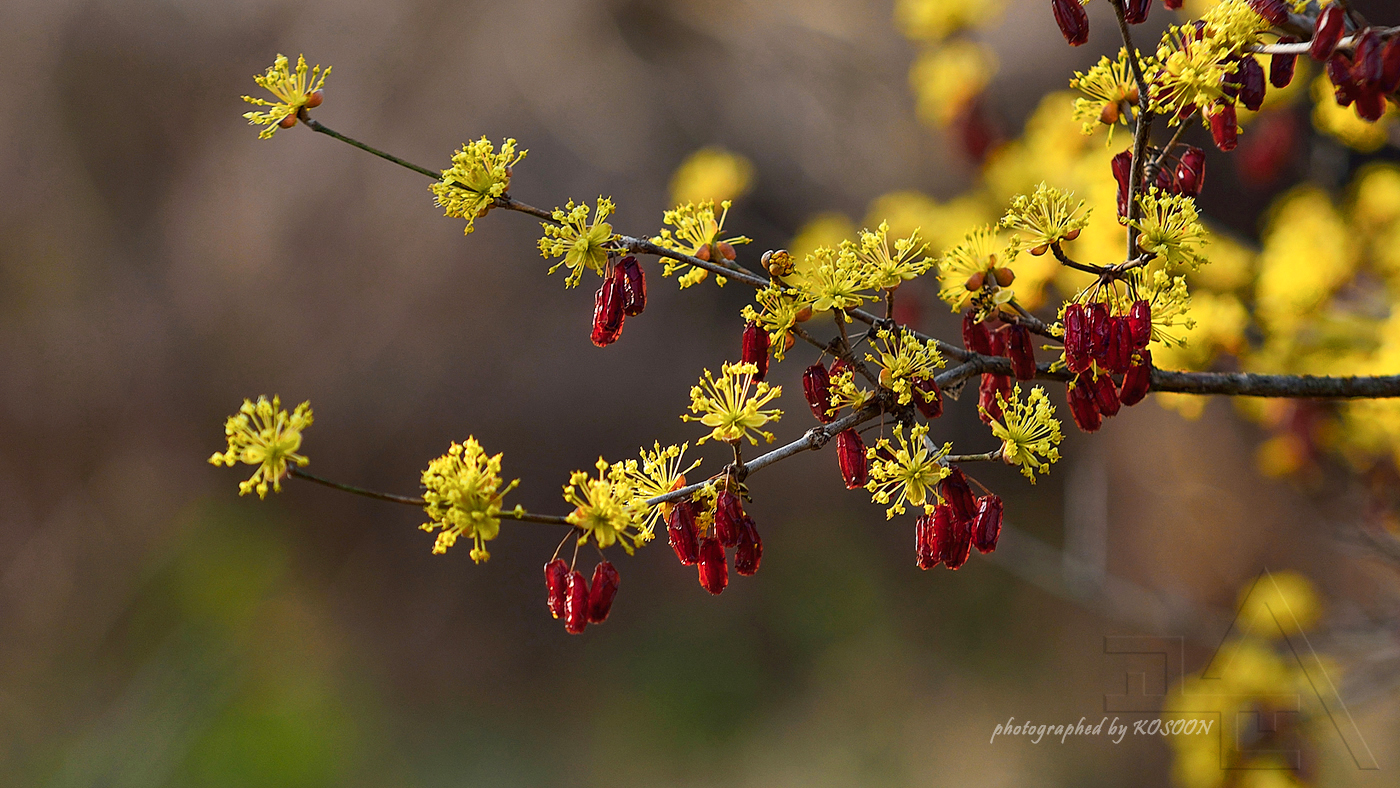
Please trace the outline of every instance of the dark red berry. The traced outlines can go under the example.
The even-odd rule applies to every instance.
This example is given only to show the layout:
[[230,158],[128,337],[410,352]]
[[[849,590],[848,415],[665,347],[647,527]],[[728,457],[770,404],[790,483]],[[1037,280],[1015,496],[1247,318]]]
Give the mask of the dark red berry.
[[1117,197],[1118,216],[1124,219],[1128,214],[1129,185],[1131,180],[1132,160],[1132,154],[1130,150],[1126,150],[1115,155],[1111,161],[1111,169],[1118,186]]
[[1083,304],[1073,303],[1067,306],[1064,313],[1064,338],[1066,365],[1071,372],[1079,373],[1088,368],[1091,360],[1087,310]]
[[544,566],[547,591],[547,604],[553,618],[557,619],[564,615],[568,569],[567,563],[559,559],[554,559]]
[[1209,115],[1209,122],[1213,140],[1219,149],[1226,152],[1233,150],[1237,145],[1237,136],[1238,132],[1236,111],[1233,104],[1224,104],[1216,107]]
[[667,528],[668,540],[680,563],[687,566],[697,563],[699,552],[695,504],[687,498],[670,504],[671,510],[667,518]]
[[1073,46],[1080,46],[1087,42],[1089,33],[1089,22],[1087,13],[1078,0],[1051,0],[1052,10],[1056,21],[1067,42]]
[[1315,61],[1325,61],[1332,55],[1343,34],[1345,25],[1345,10],[1339,3],[1332,3],[1325,7],[1317,18],[1314,34],[1310,44],[1309,54]]
[[725,548],[732,548],[738,543],[741,532],[744,513],[740,499],[733,491],[726,489],[719,492],[716,499],[714,519],[715,538]]
[[1095,360],[1104,361],[1109,351],[1111,339],[1112,324],[1107,303],[1095,301],[1088,306],[1088,319],[1087,323],[1089,344],[1088,355]]
[[1188,146],[1181,156],[1175,172],[1175,181],[1178,193],[1192,197],[1198,196],[1203,188],[1205,171],[1205,156],[1203,150],[1194,146]]
[[614,276],[619,277],[623,290],[623,311],[628,316],[640,315],[645,309],[647,296],[645,276],[642,268],[634,256],[629,255],[622,258],[614,270]]
[[[1288,86],[1291,82],[1295,72],[1296,62],[1296,55],[1286,54],[1273,54],[1271,58],[1269,76],[1270,84],[1276,88],[1283,88]],[[1281,36],[1278,43],[1283,44],[1298,43],[1298,38],[1294,36]]]
[[698,564],[698,573],[699,581],[703,588],[712,594],[718,595],[725,589],[728,579],[728,570],[724,548],[716,539],[705,537],[700,539],[700,551]]
[[1015,324],[1007,327],[1006,331],[1007,337],[1006,341],[1007,355],[1011,362],[1013,373],[1018,380],[1029,380],[1034,378],[1036,373],[1036,365],[1032,337],[1028,328],[1022,325]]
[[578,634],[584,631],[588,623],[589,603],[589,591],[587,582],[582,573],[575,570],[569,573],[567,577],[564,613],[566,631],[572,634]]
[[1387,109],[1387,102],[1386,98],[1377,85],[1360,87],[1355,98],[1355,108],[1358,115],[1365,120],[1371,122],[1378,121],[1385,113]]
[[1339,105],[1344,107],[1349,106],[1357,99],[1360,89],[1351,76],[1352,60],[1346,52],[1337,51],[1328,59],[1325,70],[1334,88],[1334,98]]
[[968,351],[985,355],[992,355],[990,334],[984,322],[976,320],[976,310],[970,309],[963,313],[962,332],[964,346]]
[[757,367],[757,372],[753,377],[753,381],[764,381],[768,369],[769,335],[761,326],[753,322],[748,322],[742,335],[742,363],[754,363]]
[[1140,24],[1145,21],[1150,10],[1151,0],[1123,0],[1124,20],[1129,24]]
[[940,493],[942,497],[953,509],[958,518],[970,522],[975,515],[976,509],[975,499],[965,476],[958,466],[953,465],[949,467],[950,473],[941,482]]
[[1096,432],[1102,425],[1102,416],[1095,402],[1088,379],[1092,373],[1086,372],[1077,376],[1075,380],[1067,383],[1067,398],[1075,424],[1084,432]]
[[971,539],[971,518],[962,518],[952,506],[941,505],[935,508],[934,523],[935,542],[939,549],[939,558],[949,569],[956,570],[965,563],[970,553]]
[[921,570],[928,570],[938,565],[941,561],[939,550],[936,543],[934,523],[936,515],[930,514],[920,514],[916,520],[915,534],[916,564]]
[[1112,417],[1118,413],[1121,403],[1118,396],[1117,389],[1111,377],[1107,372],[1103,372],[1088,382],[1096,406],[1101,414],[1106,417]]
[[595,311],[591,339],[595,346],[604,347],[614,342],[620,337],[625,318],[623,307],[624,295],[621,285],[616,277],[608,277],[595,295]]
[[1376,31],[1369,28],[1356,39],[1351,74],[1353,81],[1364,87],[1375,87],[1380,85],[1383,77],[1383,43]]
[[1142,400],[1148,392],[1150,386],[1151,364],[1151,350],[1143,349],[1136,354],[1134,361],[1125,374],[1119,392],[1119,398],[1122,404],[1128,406],[1133,406]]
[[1003,503],[999,496],[991,494],[977,498],[977,510],[972,527],[972,544],[983,554],[990,553],[995,549],[1000,534],[1003,516]]
[[1109,369],[1118,374],[1126,372],[1131,362],[1134,346],[1132,330],[1127,316],[1117,316],[1113,319],[1112,342],[1112,350],[1109,356]]
[[1248,0],[1248,5],[1261,17],[1274,26],[1282,25],[1288,21],[1288,8],[1282,0]]
[[822,423],[829,423],[835,420],[836,416],[830,409],[830,376],[825,366],[819,362],[809,367],[804,371],[803,380],[803,387],[804,395],[814,416]]
[[1264,101],[1266,88],[1266,78],[1262,67],[1254,56],[1244,56],[1238,65],[1241,85],[1239,97],[1242,104],[1251,111],[1258,111]]
[[859,489],[865,486],[867,479],[867,471],[866,448],[860,435],[851,427],[843,431],[836,436],[837,457],[842,476],[847,489]]
[[596,566],[591,580],[588,601],[588,622],[594,624],[603,623],[607,618],[619,585],[620,577],[614,566],[609,562],[603,561]]
[[760,566],[762,554],[762,540],[751,517],[745,516],[742,521],[742,531],[741,538],[737,546],[734,559],[734,568],[737,573],[744,576],[751,576],[755,574]]
[[1151,307],[1149,302],[1143,299],[1137,299],[1132,305],[1127,318],[1133,347],[1137,349],[1145,348],[1151,339]]
[[1400,86],[1400,35],[1393,35],[1386,44],[1382,52],[1382,77],[1380,87],[1381,91],[1386,94],[1394,93]]
[[[914,377],[911,383],[913,391],[913,401],[920,414],[926,419],[932,419],[940,417],[943,411],[943,402],[941,390],[934,378]],[[932,397],[926,401],[925,396]]]
[[1012,398],[1013,382],[1012,376],[989,373],[984,373],[981,377],[979,388],[979,417],[984,423],[989,424],[993,421],[1001,421],[1004,415],[1002,405],[998,402],[997,395],[1000,394],[1002,402],[1010,402]]

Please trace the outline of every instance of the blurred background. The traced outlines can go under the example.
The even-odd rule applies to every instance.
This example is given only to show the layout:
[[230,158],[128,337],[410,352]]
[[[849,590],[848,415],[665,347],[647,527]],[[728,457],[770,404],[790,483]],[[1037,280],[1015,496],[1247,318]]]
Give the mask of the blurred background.
[[[846,0],[235,2],[7,0],[0,46],[0,332],[0,784],[22,786],[907,785],[911,786],[1284,785],[1285,771],[1193,772],[1161,737],[988,740],[998,722],[1095,723],[1138,672],[1150,697],[1124,720],[1155,719],[1167,686],[1151,659],[1106,653],[1106,637],[1186,637],[1181,674],[1204,670],[1225,640],[1241,593],[1266,569],[1287,574],[1348,706],[1297,734],[1313,782],[1346,786],[1392,785],[1397,747],[1395,568],[1336,540],[1338,529],[1376,515],[1374,479],[1331,461],[1255,462],[1272,429],[1215,400],[1182,416],[1149,400],[1087,437],[1069,428],[1062,463],[1034,488],[1008,468],[976,469],[1007,502],[1005,548],[954,573],[914,568],[911,516],[888,521],[864,494],[844,491],[832,452],[805,454],[754,477],[752,512],[768,546],[761,571],[711,598],[661,542],[617,562],[623,581],[610,621],[571,637],[546,613],[540,569],[561,535],[549,526],[505,523],[488,564],[473,565],[464,546],[435,557],[419,512],[293,481],[265,502],[236,495],[245,470],[210,467],[224,417],[260,393],[316,408],[304,445],[313,472],[353,484],[411,494],[427,461],[472,434],[523,483],[510,501],[553,513],[569,471],[701,434],[677,418],[701,369],[738,356],[744,287],[678,289],[647,261],[652,303],[607,350],[590,345],[591,287],[566,290],[536,252],[537,222],[495,211],[468,238],[433,205],[427,179],[299,127],[260,142],[239,98],[279,52],[335,67],[316,117],[330,127],[432,168],[468,139],[516,137],[530,155],[515,168],[512,196],[544,207],[611,194],[620,233],[657,233],[675,169],[695,150],[715,145],[751,162],[752,179],[725,226],[755,239],[739,259],[863,226],[883,196],[944,207],[978,184],[1000,141],[1016,139],[1044,96],[1118,46],[1106,3],[1090,4],[1093,34],[1083,49],[1065,47],[1046,2],[1013,2],[959,26],[1000,64],[946,109],[914,67],[945,41],[918,26],[914,5]],[[1397,157],[1385,138],[1365,152],[1314,129],[1300,106],[1281,162],[1261,180],[1213,151],[1203,211],[1221,234],[1256,246],[1267,205],[1305,177],[1335,190],[1365,163]],[[787,390],[780,441],[808,428],[798,387],[811,355],[800,348],[770,376]],[[935,436],[970,452],[993,448],[966,396],[936,425]],[[902,289],[924,331],[957,336],[932,283]],[[1327,719],[1352,719],[1381,770],[1358,770],[1354,746]],[[1175,17],[1157,6],[1143,31],[1149,42]],[[706,446],[701,473],[722,468],[725,452]]]

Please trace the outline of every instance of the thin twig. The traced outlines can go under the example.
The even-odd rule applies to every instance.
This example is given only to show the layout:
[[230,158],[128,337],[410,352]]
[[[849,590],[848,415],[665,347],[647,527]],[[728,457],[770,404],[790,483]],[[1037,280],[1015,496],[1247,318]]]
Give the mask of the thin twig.
[[[380,492],[336,482],[310,473],[294,466],[289,469],[289,476],[320,484],[337,490],[383,501],[419,507],[423,507],[427,505],[423,498]],[[564,516],[546,515],[533,513],[519,509],[501,510],[497,516],[504,519],[575,527]]]
[[334,138],[389,161],[438,181],[442,177],[440,173],[410,162],[372,147],[364,143],[339,133],[309,117],[301,117],[303,123],[314,131]]

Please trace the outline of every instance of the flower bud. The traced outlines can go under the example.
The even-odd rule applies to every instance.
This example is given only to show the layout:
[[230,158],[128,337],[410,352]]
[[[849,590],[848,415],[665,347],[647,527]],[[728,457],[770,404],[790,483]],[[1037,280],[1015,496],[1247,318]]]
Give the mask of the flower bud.
[[1080,46],[1087,42],[1089,33],[1089,22],[1087,14],[1079,0],[1051,0],[1052,9],[1055,20],[1067,42],[1073,46]]
[[1111,169],[1118,186],[1117,197],[1118,216],[1125,219],[1128,215],[1128,200],[1132,166],[1132,154],[1130,150],[1125,150],[1115,155],[1111,161]]
[[701,586],[711,594],[718,595],[725,589],[728,579],[728,570],[724,548],[715,538],[702,537],[699,545],[698,576]]
[[1284,25],[1288,20],[1288,8],[1282,0],[1248,0],[1248,5],[1261,17],[1274,26]]
[[591,340],[598,347],[604,347],[616,341],[620,336],[625,318],[623,307],[624,295],[621,285],[616,277],[608,277],[595,295],[595,312]]
[[1345,25],[1345,10],[1340,3],[1332,3],[1323,8],[1317,19],[1314,33],[1310,46],[1309,53],[1312,58],[1320,62],[1325,61],[1332,55],[1343,34]]
[[739,574],[745,576],[751,576],[755,574],[760,566],[762,554],[762,542],[752,518],[746,515],[742,521],[742,534],[736,549],[734,561],[735,571]]
[[1208,113],[1212,137],[1219,150],[1227,152],[1236,148],[1238,128],[1234,104],[1224,104],[1216,107],[1212,112]]
[[711,246],[707,244],[702,246],[695,252],[693,256],[703,261],[708,262],[711,260]]
[[1144,349],[1150,341],[1152,329],[1151,320],[1151,307],[1149,302],[1143,299],[1139,299],[1133,302],[1127,319],[1134,349]]
[[564,614],[565,606],[568,565],[563,561],[557,558],[547,563],[544,567],[547,591],[547,604],[553,618],[558,619]]
[[953,507],[945,504],[935,507],[934,520],[934,542],[939,551],[938,557],[949,569],[956,570],[965,563],[970,553],[971,539],[971,519],[961,517]]
[[847,489],[853,490],[863,488],[867,481],[867,467],[866,448],[860,435],[854,428],[849,428],[836,435],[836,446],[839,467]]
[[1089,346],[1089,356],[1095,360],[1102,361],[1107,358],[1111,337],[1111,321],[1108,308],[1106,303],[1095,301],[1088,306],[1088,318],[1087,322]]
[[323,90],[316,90],[308,96],[304,106],[309,109],[319,107],[323,102]]
[[669,543],[681,564],[687,566],[695,564],[698,559],[698,533],[696,523],[696,508],[694,503],[687,498],[671,503],[671,510],[667,518],[667,531]]
[[1089,366],[1091,359],[1089,351],[1088,321],[1087,310],[1083,304],[1071,303],[1066,307],[1063,318],[1065,331],[1064,338],[1066,365],[1071,372],[1080,373]]
[[1392,35],[1382,51],[1382,77],[1380,87],[1382,93],[1389,94],[1396,92],[1400,87],[1400,35]]
[[720,241],[717,245],[720,254],[725,260],[733,261],[736,259],[737,255],[735,248],[729,243]]
[[[934,419],[940,417],[943,411],[943,401],[941,391],[937,383],[933,378],[915,377],[911,382],[914,403],[920,414],[926,419]],[[924,395],[931,395],[931,400],[925,400]]]
[[718,542],[725,548],[732,548],[738,543],[741,532],[741,524],[744,513],[739,496],[727,488],[719,492],[716,498],[714,520],[714,535]]
[[1008,268],[1000,267],[993,270],[993,275],[996,282],[1000,287],[1008,287],[1014,282],[1015,276],[1014,271]]
[[1150,10],[1151,0],[1123,0],[1124,20],[1129,24],[1142,24],[1146,19]]
[[[1066,232],[1063,237],[1067,241],[1074,241],[1079,237],[1082,231],[1081,228],[1075,228]],[[1136,88],[1132,88],[1132,94],[1136,96]],[[1132,99],[1133,103],[1136,103],[1136,98]]]
[[1049,251],[1049,246],[1045,244],[1041,244],[1030,249],[1029,252],[1032,256],[1042,256]]
[[1087,372],[1077,376],[1075,380],[1067,383],[1067,398],[1075,424],[1082,432],[1091,433],[1097,431],[1102,425],[1102,416],[1095,402],[1088,380],[1091,374]]
[[1118,397],[1117,389],[1111,377],[1106,371],[1101,374],[1096,375],[1088,382],[1094,401],[1095,405],[1101,414],[1106,417],[1112,417],[1118,413],[1121,403]]
[[991,494],[977,498],[977,510],[972,526],[972,544],[983,554],[991,553],[995,548],[1000,534],[1003,516],[1003,503],[999,496]]
[[1188,146],[1181,156],[1175,171],[1175,182],[1179,193],[1193,198],[1198,196],[1203,188],[1205,171],[1205,156],[1203,150],[1194,146]]
[[754,322],[747,322],[742,337],[742,363],[754,363],[757,367],[757,371],[753,377],[753,381],[764,381],[768,369],[770,340],[767,332],[758,324]]
[[1007,327],[1006,331],[1007,337],[1006,341],[1007,355],[1011,362],[1013,373],[1018,380],[1029,380],[1034,378],[1036,373],[1036,366],[1032,336],[1026,325],[1014,324]]
[[1144,398],[1150,387],[1151,363],[1151,350],[1144,349],[1139,351],[1124,377],[1119,392],[1119,398],[1122,404],[1128,406],[1133,406]]
[[[1286,54],[1275,54],[1271,56],[1269,76],[1270,83],[1273,87],[1282,89],[1288,86],[1291,82],[1295,72],[1296,62],[1296,55]],[[1298,43],[1298,38],[1290,35],[1280,36],[1278,43],[1283,44]]]
[[982,289],[986,280],[986,272],[982,271],[977,271],[968,277],[964,284],[965,288],[972,293]]
[[796,312],[794,318],[795,322],[802,323],[810,320],[814,313],[814,311],[811,305],[805,305]]
[[970,522],[976,513],[976,503],[965,475],[957,465],[950,465],[950,473],[940,482],[940,493],[945,502],[950,506],[958,518]]
[[1002,401],[1009,402],[1012,398],[1013,385],[1011,376],[991,373],[983,373],[979,385],[979,417],[985,424],[989,424],[993,421],[1001,421],[1004,416],[1002,405],[996,398],[999,393]]
[[1239,66],[1239,74],[1241,82],[1240,101],[1249,111],[1258,111],[1264,101],[1266,88],[1266,78],[1262,68],[1255,57],[1247,55],[1241,59]]
[[584,631],[588,623],[589,601],[589,591],[586,579],[581,573],[575,570],[568,574],[566,584],[566,595],[564,608],[565,628],[571,634],[578,634]]
[[623,293],[623,310],[626,316],[634,316],[642,313],[646,304],[646,284],[643,270],[636,258],[630,254],[620,260],[614,270],[614,276],[619,279]]
[[829,423],[835,420],[836,416],[830,412],[830,381],[829,374],[826,368],[820,361],[805,369],[803,376],[803,389],[805,398],[814,416],[822,423]]
[[920,514],[916,520],[915,534],[916,564],[921,570],[927,570],[939,565],[941,559],[935,537],[935,531],[934,527],[935,515],[929,514]]
[[293,114],[285,117],[277,123],[278,127],[284,129],[289,129],[295,126],[298,121],[297,115]]
[[963,312],[962,333],[964,346],[968,351],[985,355],[991,355],[989,330],[981,321],[976,320],[976,312],[973,308]]
[[1121,112],[1119,103],[1116,102],[1104,103],[1099,116],[1099,122],[1105,125],[1113,125],[1120,119]]
[[762,266],[774,277],[781,277],[791,275],[795,269],[795,264],[790,253],[786,250],[779,249],[765,252],[761,259]]
[[610,562],[602,561],[595,568],[590,585],[588,601],[588,622],[594,624],[603,623],[607,618],[620,582],[619,574]]

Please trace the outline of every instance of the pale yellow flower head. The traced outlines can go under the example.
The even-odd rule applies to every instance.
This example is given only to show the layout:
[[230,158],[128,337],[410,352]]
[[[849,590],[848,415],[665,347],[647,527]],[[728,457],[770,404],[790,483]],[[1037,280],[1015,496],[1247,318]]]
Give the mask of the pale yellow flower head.
[[611,466],[600,457],[596,464],[599,475],[597,479],[582,471],[575,471],[564,489],[563,498],[577,508],[566,517],[570,524],[582,531],[577,543],[584,545],[591,537],[601,549],[617,543],[629,554],[650,539],[650,531],[644,528],[649,508],[644,497],[638,495],[624,468],[618,465]]
[[209,459],[210,464],[231,467],[239,462],[258,466],[252,477],[239,484],[240,496],[255,491],[263,499],[269,489],[280,493],[280,480],[289,473],[289,463],[304,467],[310,460],[296,453],[302,443],[302,431],[313,423],[313,415],[309,402],[303,402],[290,414],[280,408],[280,398],[274,395],[270,402],[263,395],[255,402],[245,399],[238,413],[228,418],[225,427],[228,448],[226,452],[213,454]]
[[931,378],[946,364],[934,340],[922,341],[911,332],[894,332],[882,329],[877,332],[877,349],[880,355],[865,354],[865,360],[878,364],[881,369],[879,378],[882,385],[895,392],[899,404],[906,405],[912,403],[913,391],[913,381],[917,378]]
[[564,259],[549,269],[550,275],[563,265],[570,269],[565,281],[567,287],[578,286],[584,269],[590,269],[602,276],[606,268],[609,246],[616,237],[610,224],[605,221],[616,209],[611,199],[600,196],[597,201],[597,210],[590,223],[589,217],[590,209],[586,202],[575,205],[571,199],[564,208],[554,208],[552,216],[557,225],[541,222],[544,234],[537,243],[542,255],[547,258],[563,255]]
[[426,532],[441,529],[431,551],[436,554],[443,554],[461,537],[471,538],[474,543],[470,556],[477,563],[485,561],[490,557],[484,543],[497,537],[499,530],[503,496],[519,484],[518,478],[503,487],[500,474],[502,453],[488,457],[474,437],[469,437],[463,444],[451,443],[448,453],[432,460],[423,474],[425,510],[430,520],[419,527]]
[[505,139],[497,152],[490,141],[483,137],[475,142],[467,143],[453,155],[451,168],[442,171],[441,179],[429,187],[436,197],[436,203],[444,209],[445,215],[466,220],[465,235],[474,231],[474,220],[483,217],[508,190],[514,164],[525,157],[527,151],[517,151],[515,139]]
[[694,415],[681,415],[683,421],[698,421],[713,430],[697,442],[702,443],[711,439],[732,443],[747,438],[752,444],[757,445],[757,435],[772,443],[775,436],[760,429],[770,421],[777,422],[783,413],[779,408],[763,409],[764,405],[781,395],[781,387],[774,387],[766,382],[754,382],[753,377],[758,371],[754,363],[727,363],[723,364],[721,377],[716,380],[707,368],[700,383],[692,388],[690,410]]
[[886,510],[887,520],[906,511],[906,504],[923,508],[925,513],[932,513],[938,499],[936,489],[938,484],[950,471],[940,460],[951,450],[951,444],[946,444],[940,448],[933,447],[927,440],[928,425],[922,424],[914,426],[906,440],[903,425],[897,424],[893,431],[896,443],[881,437],[874,446],[867,449],[868,477],[866,488],[872,495],[872,502],[889,506]]
[[1034,249],[1070,240],[1088,225],[1089,211],[1085,209],[1083,200],[1075,201],[1072,193],[1048,186],[1042,181],[1030,196],[1022,194],[1015,196],[1000,223],[1001,227],[1027,233],[1026,244]]
[[[714,201],[707,200],[697,203],[686,203],[663,213],[663,223],[674,229],[664,229],[651,241],[665,248],[718,263],[722,260],[720,244],[739,245],[750,243],[751,239],[741,235],[725,236],[724,226],[731,203],[730,199],[720,202],[718,216]],[[663,277],[681,271],[685,272],[677,279],[682,289],[704,281],[709,277],[709,270],[667,258],[663,262]],[[726,279],[717,276],[716,284],[722,287]]]
[[327,67],[322,74],[319,64],[309,72],[304,56],[299,55],[295,71],[289,71],[289,60],[279,53],[273,65],[269,67],[264,75],[253,77],[256,83],[273,94],[278,101],[242,96],[243,100],[254,105],[269,108],[265,111],[252,111],[242,115],[252,125],[265,126],[259,134],[259,139],[267,139],[272,137],[286,118],[295,117],[312,99],[313,94],[321,90],[332,68]]
[[1049,467],[1061,457],[1057,448],[1063,437],[1059,420],[1055,417],[1055,409],[1042,387],[1035,386],[1025,400],[1021,400],[1020,384],[1015,384],[1010,401],[1005,400],[999,392],[995,397],[1003,412],[1002,419],[991,421],[990,426],[993,435],[1002,440],[1002,457],[1005,462],[1019,467],[1022,474],[1034,484],[1036,480],[1035,472],[1048,473]]
[[[684,467],[683,458],[689,444],[662,446],[656,441],[653,450],[639,449],[640,460],[630,459],[614,465],[630,483],[633,497],[645,501],[678,489],[685,484],[686,474],[700,465],[701,461],[697,460]],[[651,538],[656,522],[669,511],[669,505],[664,503],[650,509],[642,526],[640,535],[647,541]]]

